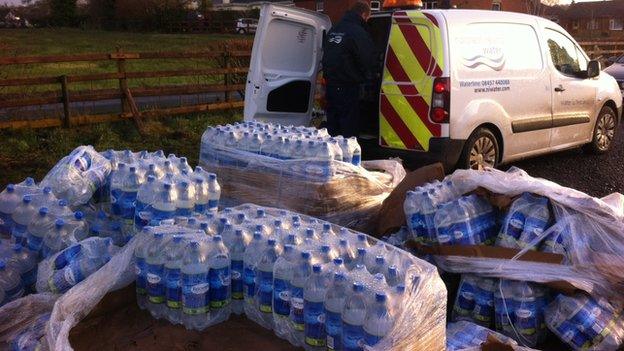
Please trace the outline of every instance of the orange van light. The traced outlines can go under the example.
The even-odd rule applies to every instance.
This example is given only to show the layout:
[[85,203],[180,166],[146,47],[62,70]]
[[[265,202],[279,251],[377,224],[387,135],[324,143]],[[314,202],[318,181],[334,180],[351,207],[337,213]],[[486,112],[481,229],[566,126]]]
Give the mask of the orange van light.
[[423,7],[423,3],[422,0],[385,0],[383,3],[383,8],[387,9],[396,8],[405,8],[403,9],[412,8],[416,8]]

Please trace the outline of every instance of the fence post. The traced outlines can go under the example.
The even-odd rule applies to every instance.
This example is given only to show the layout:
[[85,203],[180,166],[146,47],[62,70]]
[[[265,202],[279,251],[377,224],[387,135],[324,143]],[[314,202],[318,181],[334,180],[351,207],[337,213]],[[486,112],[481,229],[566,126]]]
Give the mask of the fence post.
[[117,52],[118,55],[116,59],[117,61],[117,69],[120,74],[119,82],[119,86],[121,97],[121,103],[122,115],[130,110],[129,105],[125,92],[128,88],[127,80],[126,75],[126,69],[125,60],[122,55],[122,49],[118,47]]
[[67,128],[71,127],[70,114],[70,108],[69,104],[70,104],[68,89],[68,83],[66,74],[59,77],[60,79],[62,95],[63,110],[64,114],[63,119],[63,127]]
[[[231,67],[231,59],[230,55],[229,46],[225,44],[224,49],[223,59],[224,64],[223,65],[226,70],[229,70]],[[224,74],[225,96],[225,100],[226,102],[230,102],[230,90],[229,92],[230,80],[231,76],[228,71]]]

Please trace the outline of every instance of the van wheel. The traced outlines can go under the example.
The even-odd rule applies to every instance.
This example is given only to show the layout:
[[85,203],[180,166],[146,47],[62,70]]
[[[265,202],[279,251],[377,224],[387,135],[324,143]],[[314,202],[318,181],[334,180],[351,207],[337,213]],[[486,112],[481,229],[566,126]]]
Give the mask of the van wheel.
[[616,114],[610,106],[604,106],[601,110],[598,116],[594,130],[592,142],[584,146],[584,150],[590,153],[597,154],[602,154],[608,152],[612,145],[617,126],[617,121]]
[[488,167],[493,168],[497,166],[500,161],[500,150],[497,139],[493,133],[487,128],[479,128],[469,137],[465,144],[458,164],[458,168],[481,170]]

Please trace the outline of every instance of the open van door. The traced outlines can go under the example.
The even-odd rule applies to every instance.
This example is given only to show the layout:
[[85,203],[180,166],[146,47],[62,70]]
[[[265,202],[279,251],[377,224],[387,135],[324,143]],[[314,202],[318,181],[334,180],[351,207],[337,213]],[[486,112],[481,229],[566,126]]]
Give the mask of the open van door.
[[326,15],[304,9],[270,4],[264,4],[261,9],[259,23],[255,37],[246,85],[244,116],[246,121],[257,119],[268,122],[292,125],[309,125],[312,114],[316,82],[321,59],[324,34],[330,29],[331,21]]

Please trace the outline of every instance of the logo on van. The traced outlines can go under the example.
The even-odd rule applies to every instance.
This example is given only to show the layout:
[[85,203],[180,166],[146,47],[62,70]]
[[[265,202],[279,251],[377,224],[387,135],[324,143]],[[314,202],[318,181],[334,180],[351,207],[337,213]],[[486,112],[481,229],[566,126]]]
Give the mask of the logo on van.
[[470,50],[464,53],[463,64],[467,67],[471,68],[475,68],[482,65],[486,66],[496,71],[500,71],[504,68],[506,59],[502,47],[491,46],[489,47],[484,47],[479,50]]

